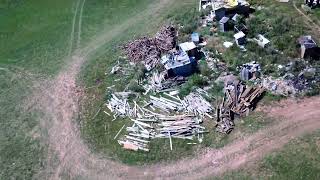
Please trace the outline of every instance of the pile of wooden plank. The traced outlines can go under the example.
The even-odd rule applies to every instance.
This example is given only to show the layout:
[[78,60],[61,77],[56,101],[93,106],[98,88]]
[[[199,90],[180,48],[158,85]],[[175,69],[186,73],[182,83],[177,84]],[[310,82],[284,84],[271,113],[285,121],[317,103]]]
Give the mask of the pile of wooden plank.
[[206,133],[205,127],[201,126],[202,121],[195,116],[185,115],[179,115],[177,116],[156,116],[152,118],[146,117],[136,119],[132,119],[134,124],[126,128],[127,134],[118,140],[118,143],[125,149],[136,151],[140,150],[148,152],[149,150],[149,143],[152,139],[161,138],[168,138],[170,141],[170,149],[173,149],[172,138],[182,139],[193,140],[197,137],[200,143],[203,139],[203,134]]
[[235,84],[229,85],[225,88],[225,99],[226,101],[224,102],[225,106],[226,107],[236,114],[241,116],[244,115],[248,115],[251,109],[256,103],[259,97],[265,92],[265,88],[258,86],[253,87],[242,85],[240,82],[239,84]]
[[233,119],[234,121],[234,115],[245,116],[249,114],[250,110],[252,110],[259,99],[260,96],[265,92],[265,88],[264,88],[260,86],[250,87],[251,86],[246,86],[240,83],[233,83],[225,87],[225,95],[222,103],[220,106],[217,111],[217,124],[216,128],[218,132],[228,133],[232,131],[234,124]]
[[123,146],[124,149],[132,150],[136,151],[140,150],[149,152],[149,144],[151,137],[154,137],[154,129],[151,124],[147,124],[155,120],[150,121],[142,122],[146,120],[142,119],[138,119],[136,120],[131,120],[135,123],[131,126],[126,128],[128,135],[126,135],[122,138],[118,140],[118,143]]
[[115,119],[118,117],[129,117],[133,115],[133,111],[126,99],[123,99],[119,98],[114,94],[113,93],[111,98],[106,105],[108,108],[114,115],[113,115]]
[[[156,133],[155,138],[172,138],[185,139],[192,140],[199,135],[201,135],[202,136],[205,132],[206,134],[205,127],[201,126],[202,120],[198,118],[195,116],[189,115],[191,116],[185,115],[183,116],[167,117],[163,117],[161,122],[158,124],[158,128],[156,128],[157,135]],[[201,141],[203,140],[198,137],[199,139],[197,140]]]
[[159,98],[154,96],[150,96],[150,101],[151,105],[157,108],[169,113],[173,111],[178,112],[183,110],[184,108],[182,103],[178,101],[177,102],[178,97],[176,100],[172,100],[167,98],[165,98],[161,96]]
[[199,93],[191,93],[183,99],[182,103],[188,113],[203,116],[205,115],[211,118],[213,117],[209,115],[209,114],[213,112],[213,109],[210,103],[203,98]]

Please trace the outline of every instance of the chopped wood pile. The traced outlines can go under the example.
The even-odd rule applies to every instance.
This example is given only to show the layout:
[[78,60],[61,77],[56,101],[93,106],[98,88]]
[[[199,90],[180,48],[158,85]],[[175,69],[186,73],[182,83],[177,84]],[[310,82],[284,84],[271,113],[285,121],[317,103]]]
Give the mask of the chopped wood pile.
[[225,96],[221,105],[218,109],[217,114],[218,119],[217,120],[217,124],[216,129],[218,132],[225,133],[229,133],[232,131],[234,124],[233,119],[234,121],[234,115],[247,116],[257,102],[258,98],[265,92],[265,88],[264,88],[260,86],[253,87],[245,86],[240,83],[235,83],[225,87]]
[[132,42],[130,42],[123,47],[125,53],[129,58],[132,62],[136,63],[140,62],[144,64],[147,70],[149,71],[155,67],[160,61],[161,54],[162,52],[166,52],[174,48],[176,43],[175,41],[176,35],[175,28],[172,26],[165,26],[158,32],[154,38],[143,37]]

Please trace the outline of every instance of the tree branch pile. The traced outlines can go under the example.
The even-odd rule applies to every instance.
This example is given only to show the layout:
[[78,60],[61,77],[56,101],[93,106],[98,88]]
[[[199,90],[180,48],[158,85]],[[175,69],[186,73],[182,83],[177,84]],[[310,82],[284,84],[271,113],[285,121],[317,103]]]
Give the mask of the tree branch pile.
[[161,54],[162,52],[166,52],[174,48],[175,46],[175,34],[176,36],[175,28],[172,26],[165,26],[158,32],[154,38],[151,38],[145,37],[132,41],[125,45],[123,49],[124,49],[125,53],[132,62],[137,63],[143,63],[147,69],[148,70],[150,70],[154,68],[159,62],[161,58]]

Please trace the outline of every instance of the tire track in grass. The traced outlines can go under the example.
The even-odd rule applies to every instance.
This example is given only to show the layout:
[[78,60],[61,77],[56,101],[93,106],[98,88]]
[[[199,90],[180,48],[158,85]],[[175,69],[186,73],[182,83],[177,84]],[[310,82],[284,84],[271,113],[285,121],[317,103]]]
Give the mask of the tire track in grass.
[[[102,31],[90,42],[83,48],[72,53],[73,44],[71,44],[70,56],[66,57],[65,61],[67,63],[64,69],[52,80],[47,82],[34,92],[34,98],[37,103],[37,109],[44,113],[40,125],[42,130],[47,131],[47,137],[43,137],[48,140],[48,155],[45,169],[36,176],[45,179],[60,179],[62,175],[67,173],[69,177],[87,176],[91,179],[96,176],[96,170],[91,168],[96,166],[96,162],[100,162],[100,156],[92,155],[87,145],[82,141],[77,124],[75,115],[79,113],[79,99],[82,95],[76,84],[76,79],[80,71],[82,64],[87,60],[89,55],[93,54],[106,43],[110,41],[115,37],[120,35],[136,23],[153,14],[165,8],[165,6],[173,2],[169,0],[158,0],[142,11],[138,15],[131,17],[117,25],[107,31]],[[71,42],[73,43],[74,39],[76,19],[79,11],[80,1],[77,1],[74,17],[72,23]],[[108,166],[112,164],[111,161]]]
[[86,0],[83,0],[82,3],[80,11],[80,13],[78,27],[78,33],[77,48],[78,48],[80,47],[81,39],[82,22],[83,11]]
[[307,15],[303,12],[296,6],[296,2],[294,0],[293,2],[293,6],[300,15],[302,15],[302,17],[306,20],[305,23],[308,27],[309,25],[310,30],[313,32],[314,36],[316,36],[320,41],[320,26],[316,20],[316,22],[313,20]]
[[80,0],[77,0],[75,9],[74,14],[72,21],[72,27],[70,36],[70,40],[69,51],[68,56],[71,56],[73,49],[74,35],[75,31],[75,27],[77,16],[80,3]]

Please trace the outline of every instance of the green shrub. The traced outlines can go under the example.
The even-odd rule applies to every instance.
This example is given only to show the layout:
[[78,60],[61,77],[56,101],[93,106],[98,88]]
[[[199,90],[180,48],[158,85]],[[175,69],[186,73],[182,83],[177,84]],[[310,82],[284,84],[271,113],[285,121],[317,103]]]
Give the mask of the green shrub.
[[208,66],[207,62],[205,60],[201,60],[200,62],[199,60],[198,67],[199,71],[202,75],[208,77],[212,77],[210,76],[214,73],[213,70],[211,70]]
[[130,82],[128,88],[130,90],[134,92],[141,93],[145,92],[145,89],[141,86],[134,80]]
[[203,87],[207,85],[208,85],[208,83],[203,77],[198,74],[195,74],[189,77],[187,82],[184,84],[182,86],[179,91],[179,95],[182,97],[184,97],[188,95],[194,88],[199,87]]

